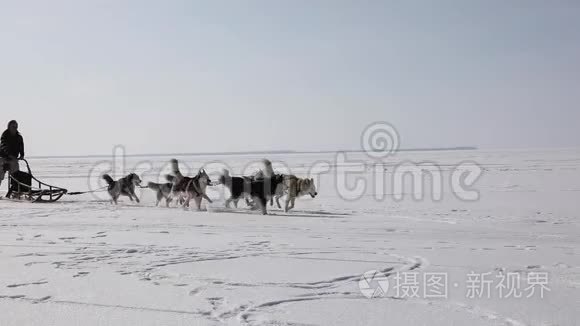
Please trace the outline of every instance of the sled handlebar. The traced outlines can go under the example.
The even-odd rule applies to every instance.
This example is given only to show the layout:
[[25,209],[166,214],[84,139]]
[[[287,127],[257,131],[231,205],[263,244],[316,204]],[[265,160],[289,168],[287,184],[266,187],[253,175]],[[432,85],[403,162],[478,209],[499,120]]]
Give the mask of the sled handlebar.
[[29,164],[27,160],[24,158],[20,158],[17,160],[23,161],[26,165],[28,172],[28,173],[32,175],[31,169]]

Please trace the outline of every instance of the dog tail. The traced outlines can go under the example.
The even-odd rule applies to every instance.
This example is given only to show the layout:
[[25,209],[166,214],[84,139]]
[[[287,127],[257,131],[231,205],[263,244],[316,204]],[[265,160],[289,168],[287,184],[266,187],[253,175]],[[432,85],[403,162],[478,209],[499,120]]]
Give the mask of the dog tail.
[[113,178],[109,175],[108,174],[104,174],[102,177],[102,179],[104,179],[106,181],[108,185],[112,185],[114,182]]
[[148,182],[147,187],[153,190],[158,190],[160,189],[160,185],[156,183],[152,182]]
[[179,169],[179,165],[177,159],[171,159],[170,164],[171,162],[171,169],[173,174],[178,178],[182,178],[183,176],[180,171]]
[[218,179],[217,184],[222,184],[227,186],[227,180],[231,180],[231,178],[229,170],[225,169],[222,170],[222,175],[220,175]]
[[168,182],[173,183],[176,179],[176,177],[171,175],[166,175],[165,177]]
[[263,171],[264,176],[269,178],[274,176],[274,171],[272,167],[272,162],[267,159],[263,159],[262,161],[265,167]]

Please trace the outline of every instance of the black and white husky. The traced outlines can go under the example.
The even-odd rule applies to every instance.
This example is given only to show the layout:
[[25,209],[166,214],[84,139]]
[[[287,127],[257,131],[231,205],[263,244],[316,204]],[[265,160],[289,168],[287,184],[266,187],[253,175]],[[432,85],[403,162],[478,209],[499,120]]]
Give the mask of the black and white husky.
[[175,197],[184,198],[183,207],[189,207],[190,200],[194,199],[197,209],[201,210],[201,203],[204,198],[210,203],[213,201],[207,196],[206,191],[208,185],[211,185],[211,179],[204,169],[200,169],[197,175],[193,177],[186,177],[180,172],[178,162],[175,158],[171,160],[172,174],[167,176],[167,180],[172,182],[171,197]]
[[277,185],[274,195],[270,199],[270,205],[272,206],[275,199],[277,207],[281,209],[280,198],[286,196],[284,211],[287,212],[295,207],[295,202],[298,197],[308,195],[314,198],[318,195],[316,185],[314,179],[310,178],[300,178],[294,175],[289,175],[277,174],[275,173],[269,160],[262,160],[265,166],[264,170],[259,171],[252,177],[255,179],[259,179],[274,176],[280,176],[283,178],[283,182]]
[[222,175],[220,177],[218,183],[222,184],[228,188],[231,194],[231,198],[227,199],[225,204],[227,208],[232,201],[237,205],[238,200],[242,198],[252,198],[258,205],[264,215],[267,215],[267,201],[276,194],[276,189],[283,183],[284,179],[282,175],[267,175],[265,174],[258,178],[254,177],[239,177],[231,176],[228,170],[224,170]]

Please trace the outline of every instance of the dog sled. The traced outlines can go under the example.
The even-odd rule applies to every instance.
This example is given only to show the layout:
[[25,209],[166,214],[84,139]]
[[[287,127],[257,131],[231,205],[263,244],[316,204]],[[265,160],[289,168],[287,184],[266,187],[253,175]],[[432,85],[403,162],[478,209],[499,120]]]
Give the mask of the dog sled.
[[27,172],[21,171],[17,171],[8,175],[8,192],[5,198],[17,200],[26,200],[32,202],[55,202],[68,193],[67,189],[51,185],[48,184],[39,180],[32,174],[29,163],[24,159],[20,159],[26,164]]

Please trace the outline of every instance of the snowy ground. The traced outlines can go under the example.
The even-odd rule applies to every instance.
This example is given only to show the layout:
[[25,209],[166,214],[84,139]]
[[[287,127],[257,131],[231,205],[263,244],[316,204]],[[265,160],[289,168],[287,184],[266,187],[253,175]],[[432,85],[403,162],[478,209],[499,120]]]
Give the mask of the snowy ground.
[[[402,153],[384,160],[387,194],[384,200],[374,199],[375,187],[369,186],[362,197],[355,200],[341,199],[336,180],[346,167],[364,168],[348,178],[363,175],[369,185],[377,182],[372,163],[364,154],[349,153],[347,162],[335,162],[332,154],[271,155],[278,170],[283,160],[294,173],[301,175],[316,161],[329,161],[332,170],[318,177],[320,197],[299,199],[295,210],[287,214],[275,208],[266,217],[245,209],[225,210],[220,186],[210,195],[217,200],[203,211],[154,207],[153,194],[144,188],[140,205],[125,200],[115,208],[101,195],[68,196],[53,204],[16,203],[8,200],[0,200],[0,326],[56,325],[292,325],[579,325],[580,313],[580,209],[580,150],[552,151],[475,151]],[[74,191],[84,190],[107,165],[107,159],[31,159],[35,175]],[[401,191],[389,187],[395,163],[433,161],[443,168],[443,200],[413,200],[409,186]],[[458,199],[449,188],[451,167],[465,160],[476,161],[485,171],[473,187],[480,192],[480,200],[468,202]],[[372,269],[384,274],[391,283],[385,295],[368,300],[359,289],[361,276]],[[124,162],[126,170],[136,166],[145,181],[157,180],[169,157],[131,158]],[[177,157],[196,169],[204,162],[222,160],[238,174],[247,163],[261,157],[246,156]],[[429,287],[422,281],[434,275],[447,275],[446,297],[434,298],[425,295]],[[542,299],[539,284],[529,299],[531,276],[547,275],[546,290]],[[519,276],[520,284],[512,284],[501,294],[501,275]],[[507,297],[507,291],[521,292],[522,298]],[[408,194],[400,201],[394,201],[393,194]],[[375,290],[380,284],[376,280],[369,285]],[[207,168],[217,172],[217,164]],[[146,172],[148,163],[155,169]]]

